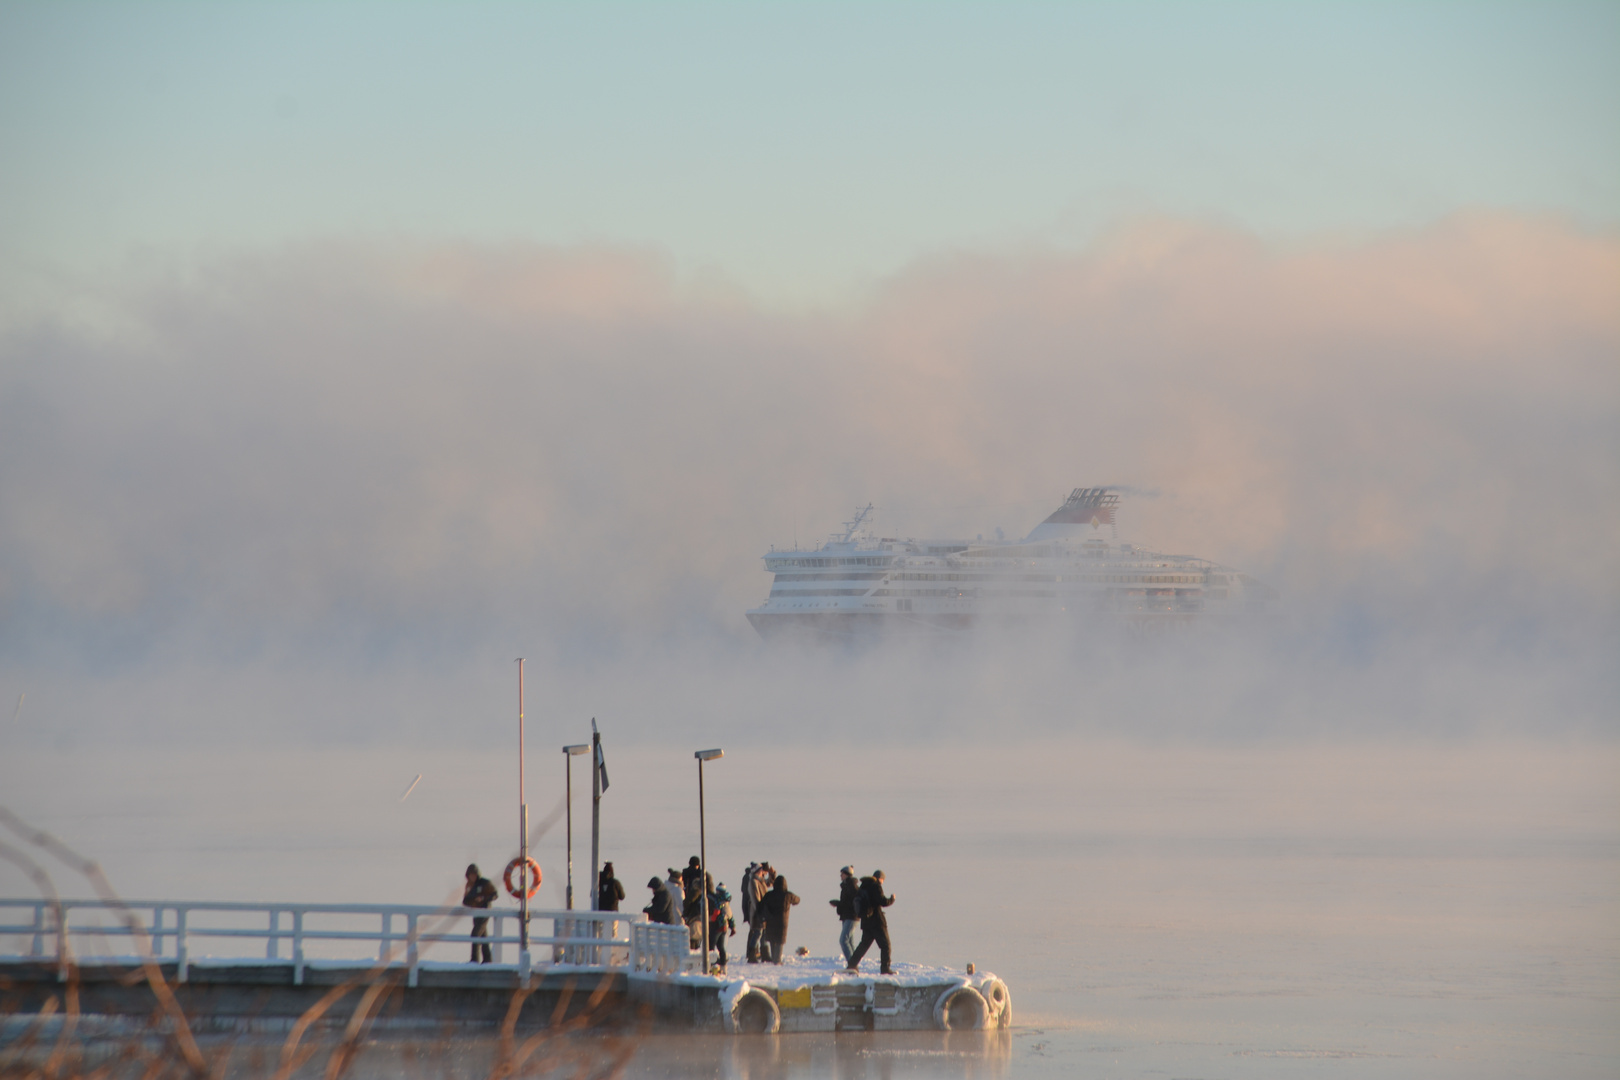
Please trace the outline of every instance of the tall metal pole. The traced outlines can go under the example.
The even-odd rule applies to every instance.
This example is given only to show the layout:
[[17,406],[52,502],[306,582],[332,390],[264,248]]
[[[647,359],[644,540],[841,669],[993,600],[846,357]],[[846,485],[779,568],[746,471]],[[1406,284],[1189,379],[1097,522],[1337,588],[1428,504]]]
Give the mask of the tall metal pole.
[[709,894],[707,885],[706,862],[706,833],[704,815],[703,768],[704,760],[700,755],[698,759],[699,769],[700,832],[700,873],[698,885],[702,893],[702,943],[703,951],[702,970],[705,975],[709,974]]
[[566,909],[572,910],[574,906],[574,896],[572,878],[572,811],[571,788],[571,755],[565,750],[565,780],[566,826],[567,837],[566,846]]
[[705,974],[709,973],[708,949],[710,944],[709,935],[709,901],[708,878],[706,870],[706,825],[705,821],[703,765],[708,760],[713,760],[725,756],[720,748],[700,750],[693,753],[699,764],[700,853],[700,868],[699,887],[702,891],[702,936],[703,954],[702,969]]
[[524,960],[529,952],[528,884],[527,877],[529,872],[528,853],[528,831],[524,765],[525,747],[524,688],[524,658],[518,658],[519,672],[519,770],[520,792],[520,865],[519,869],[520,895],[520,949]]
[[592,910],[600,910],[599,817],[601,794],[600,780],[601,768],[600,736],[593,717],[592,722],[592,802],[591,855],[592,875],[591,880]]

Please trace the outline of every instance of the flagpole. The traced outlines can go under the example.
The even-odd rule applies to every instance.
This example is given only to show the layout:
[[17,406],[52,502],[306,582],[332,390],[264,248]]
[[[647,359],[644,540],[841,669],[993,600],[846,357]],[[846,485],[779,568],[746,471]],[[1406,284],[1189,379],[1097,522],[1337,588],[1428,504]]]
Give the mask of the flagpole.
[[525,784],[524,751],[524,658],[518,658],[519,673],[519,764],[520,798],[520,866],[518,879],[520,884],[520,966],[522,977],[526,980],[529,957],[528,876],[528,826]]
[[594,717],[592,720],[592,802],[591,857],[592,872],[591,883],[592,897],[591,910],[600,910],[599,818],[601,791],[602,758],[600,737]]

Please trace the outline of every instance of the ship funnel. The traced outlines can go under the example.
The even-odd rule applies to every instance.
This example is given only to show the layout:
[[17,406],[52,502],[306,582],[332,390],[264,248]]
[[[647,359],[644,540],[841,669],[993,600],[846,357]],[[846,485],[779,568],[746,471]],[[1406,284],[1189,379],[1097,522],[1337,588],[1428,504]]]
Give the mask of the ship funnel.
[[1026,541],[1074,537],[1089,534],[1105,525],[1114,526],[1120,496],[1109,487],[1075,488],[1064,504],[1051,514],[1026,537]]

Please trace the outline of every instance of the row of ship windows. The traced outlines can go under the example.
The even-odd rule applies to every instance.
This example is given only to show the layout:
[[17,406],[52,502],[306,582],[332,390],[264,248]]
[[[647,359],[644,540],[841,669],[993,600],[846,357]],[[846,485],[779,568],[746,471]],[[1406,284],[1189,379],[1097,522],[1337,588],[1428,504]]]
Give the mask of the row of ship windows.
[[[1071,583],[1098,584],[1177,584],[1190,585],[1203,583],[1203,574],[1084,574],[1068,578]],[[1062,582],[1064,577],[1052,575],[1026,574],[1016,576],[991,574],[951,574],[899,573],[892,575],[892,580],[903,581],[995,581],[1012,579],[1028,582]]]
[[[1057,590],[1025,589],[987,590],[980,589],[966,590],[954,588],[909,588],[904,590],[877,589],[870,594],[874,597],[900,596],[918,598],[938,598],[957,599],[972,598],[989,599],[1005,597],[1057,598]],[[804,589],[799,590],[773,590],[770,594],[771,599],[835,596],[867,596],[866,589]]]
[[[898,595],[919,596],[945,596],[958,597],[970,595],[1056,596],[1054,591],[989,590],[978,588],[965,590],[960,588],[925,588],[910,587],[903,589],[876,589],[871,594],[878,597]],[[844,596],[858,596],[867,594],[868,588],[829,588],[817,589],[795,588],[772,588],[769,597]],[[1133,577],[1129,575],[1110,576],[1106,583],[1115,584],[1171,585],[1195,583],[1198,579],[1179,575],[1149,575]],[[1054,581],[1057,579],[1025,576],[1024,581]],[[1223,596],[1226,590],[1219,590]]]
[[[1071,583],[1094,584],[1173,584],[1189,585],[1204,583],[1203,574],[1082,574],[1068,578]],[[897,573],[888,576],[893,581],[997,581],[1012,580],[1047,583],[1063,582],[1063,577],[1055,575],[1029,574],[1016,575],[971,573]],[[886,576],[881,572],[778,573],[774,582],[879,580]]]
[[885,572],[881,571],[870,572],[850,571],[843,572],[805,573],[778,573],[775,578],[775,582],[808,581],[859,580],[873,580],[885,578]]
[[790,559],[773,559],[768,562],[768,567],[772,569],[780,567],[818,568],[865,566],[875,566],[880,567],[889,565],[892,560],[892,556],[860,556],[856,557],[831,558],[827,557]]

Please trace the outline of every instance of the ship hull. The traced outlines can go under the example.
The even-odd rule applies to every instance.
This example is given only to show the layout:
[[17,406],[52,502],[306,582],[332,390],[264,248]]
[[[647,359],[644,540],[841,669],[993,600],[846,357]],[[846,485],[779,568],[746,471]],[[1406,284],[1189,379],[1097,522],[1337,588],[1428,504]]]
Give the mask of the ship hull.
[[1166,631],[1189,628],[1201,621],[1197,613],[1181,612],[1092,613],[1082,618],[1045,614],[1007,615],[982,615],[955,613],[901,615],[881,612],[837,611],[806,613],[750,611],[745,615],[756,632],[765,640],[850,640],[880,637],[919,638],[961,635],[982,628],[1008,629],[1025,628],[1051,630]]

